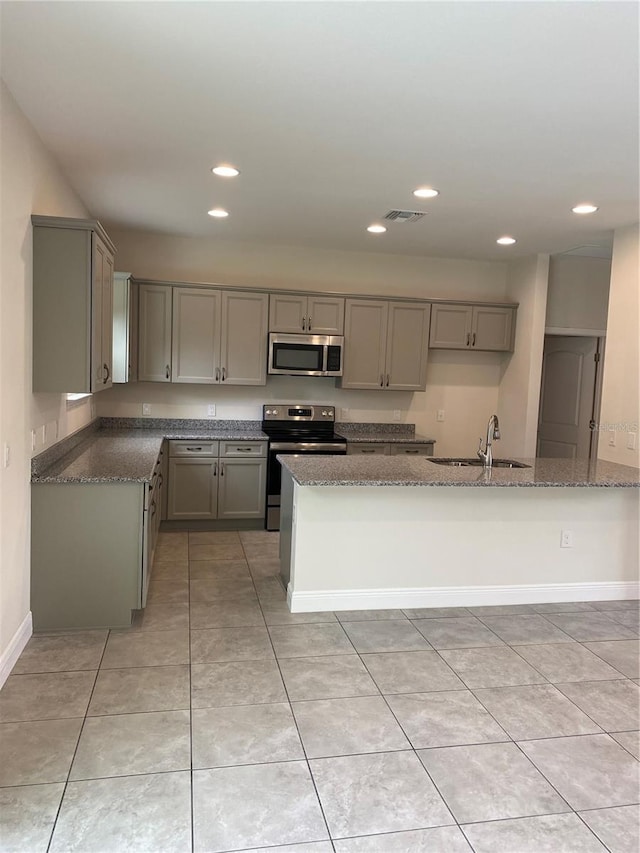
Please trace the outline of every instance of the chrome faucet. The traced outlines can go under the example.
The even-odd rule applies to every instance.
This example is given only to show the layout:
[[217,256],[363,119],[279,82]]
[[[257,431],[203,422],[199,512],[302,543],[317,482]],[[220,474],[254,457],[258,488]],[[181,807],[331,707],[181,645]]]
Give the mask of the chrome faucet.
[[477,452],[478,457],[482,460],[484,468],[491,468],[493,460],[492,449],[492,440],[500,440],[500,434],[499,423],[497,415],[493,414],[488,421],[485,450],[482,450],[482,438],[479,439],[479,448]]

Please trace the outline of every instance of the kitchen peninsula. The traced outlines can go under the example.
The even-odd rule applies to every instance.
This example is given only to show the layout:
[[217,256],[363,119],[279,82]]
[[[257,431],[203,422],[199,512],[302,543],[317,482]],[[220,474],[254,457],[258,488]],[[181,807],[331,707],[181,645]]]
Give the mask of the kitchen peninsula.
[[640,470],[612,463],[549,459],[519,460],[531,467],[491,469],[441,466],[429,459],[352,456],[319,460],[282,457],[283,474],[281,544],[281,570],[292,612],[364,609],[438,607],[638,598],[638,524]]

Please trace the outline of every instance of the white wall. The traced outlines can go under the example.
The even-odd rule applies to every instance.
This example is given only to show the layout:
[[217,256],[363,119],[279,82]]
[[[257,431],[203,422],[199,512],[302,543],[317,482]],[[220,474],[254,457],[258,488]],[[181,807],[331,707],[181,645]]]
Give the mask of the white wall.
[[[329,291],[394,296],[505,300],[506,264],[498,263],[319,250],[174,237],[112,228],[108,229],[118,248],[116,267],[133,272],[135,277],[180,281],[201,281],[231,285]],[[152,403],[152,417],[206,417],[206,405],[215,402],[217,418],[261,418],[261,403],[276,400],[331,402],[338,407],[339,420],[392,422],[394,410],[399,410],[401,421],[415,423],[417,432],[437,441],[436,452],[441,455],[473,452],[488,417],[496,408],[502,356],[496,354],[431,351],[425,393],[342,391],[333,379],[269,377],[265,387],[253,388],[141,384],[104,391],[96,398],[99,415],[140,416],[142,402]],[[445,409],[445,422],[436,422],[436,410]],[[341,408],[349,408],[348,415],[342,416]]]
[[601,334],[607,329],[607,319],[611,263],[609,259],[564,255],[558,255],[550,258],[546,321],[547,328],[581,330],[583,334]]
[[[604,369],[600,423],[601,430],[598,448],[599,458],[640,468],[640,452],[638,430],[638,422],[640,418],[640,279],[639,227],[637,223],[631,226],[615,230],[614,237]],[[614,427],[615,446],[610,446],[607,425]],[[627,444],[629,433],[635,433],[635,449],[628,449]]]
[[508,299],[519,302],[514,353],[503,362],[498,401],[498,411],[502,437],[495,454],[502,456],[535,457],[543,346],[544,342],[545,318],[549,265],[549,255],[539,255],[512,262],[509,267],[507,289]]
[[[81,217],[86,216],[86,209],[67,183],[6,87],[2,82],[0,93],[1,128],[0,175],[2,188],[1,207],[0,327],[0,444],[10,446],[10,466],[0,470],[0,675],[13,639],[29,613],[30,505],[30,488],[31,428],[38,428],[40,439],[37,451],[42,449],[41,426],[58,422],[59,438],[82,426],[89,418],[90,404],[75,408],[68,418],[64,398],[60,394],[31,396],[31,282],[32,278],[30,217],[32,213]],[[54,442],[53,429],[50,425],[47,444]]]
[[[311,487],[294,484],[290,590],[292,611],[444,606],[633,598],[638,596],[638,489],[627,488],[357,487]],[[574,546],[569,549],[559,547],[563,528],[572,530]],[[291,519],[292,511],[284,508],[283,517]],[[331,542],[331,554],[328,560],[326,543]]]

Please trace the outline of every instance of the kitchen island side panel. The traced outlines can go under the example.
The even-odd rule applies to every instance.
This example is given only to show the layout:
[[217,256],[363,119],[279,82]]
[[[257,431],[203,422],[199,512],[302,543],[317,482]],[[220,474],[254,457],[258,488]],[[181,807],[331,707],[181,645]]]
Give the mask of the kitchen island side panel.
[[31,600],[34,629],[127,627],[131,622],[131,611],[140,607],[142,535],[144,484],[133,482],[110,483],[32,483]]
[[[292,611],[371,607],[414,607],[509,603],[615,597],[606,590],[637,591],[639,490],[635,488],[502,488],[464,489],[452,487],[316,487],[293,484],[293,529],[289,594]],[[560,548],[562,530],[572,531],[573,548]]]

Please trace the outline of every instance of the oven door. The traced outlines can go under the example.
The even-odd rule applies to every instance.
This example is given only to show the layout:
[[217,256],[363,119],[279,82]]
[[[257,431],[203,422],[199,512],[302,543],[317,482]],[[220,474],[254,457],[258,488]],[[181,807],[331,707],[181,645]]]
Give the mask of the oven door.
[[346,455],[346,447],[345,443],[315,443],[309,442],[302,446],[293,442],[274,442],[269,446],[267,472],[267,494],[265,528],[270,531],[278,531],[280,527],[281,473],[281,466],[276,457],[283,454],[300,455]]

